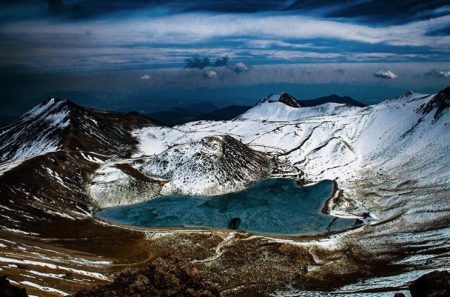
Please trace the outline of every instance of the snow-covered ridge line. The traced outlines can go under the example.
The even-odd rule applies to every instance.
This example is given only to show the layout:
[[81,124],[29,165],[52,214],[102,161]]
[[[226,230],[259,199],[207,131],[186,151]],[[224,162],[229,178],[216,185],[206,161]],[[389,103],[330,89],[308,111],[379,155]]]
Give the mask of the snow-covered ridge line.
[[[24,160],[51,152],[63,150],[72,151],[82,151],[95,153],[111,157],[118,156],[127,156],[131,154],[135,142],[130,133],[131,129],[152,125],[152,121],[138,114],[129,113],[104,112],[82,107],[68,100],[62,100],[53,98],[45,101],[32,109],[21,117],[13,124],[0,130],[0,163]],[[93,157],[92,162],[98,162]]]
[[35,107],[21,117],[16,123],[5,128],[0,135],[0,161],[16,161],[25,160],[35,156],[62,149],[63,144],[58,137],[63,131],[69,127],[70,123],[69,107],[64,100],[57,100],[52,98]]
[[[255,150],[273,155],[279,160],[278,164],[286,164],[287,168],[297,168],[304,172],[304,178],[312,182],[324,179],[337,180],[340,188],[344,190],[343,198],[355,195],[354,183],[367,175],[368,170],[380,169],[378,174],[407,162],[414,156],[431,156],[448,151],[450,136],[445,126],[449,124],[449,110],[443,110],[439,121],[433,120],[433,113],[424,113],[422,108],[437,96],[412,93],[408,93],[403,96],[364,108],[332,103],[311,107],[292,107],[281,102],[264,100],[235,120],[223,122],[203,121],[189,123],[173,128],[150,127],[133,131],[133,135],[139,140],[139,151],[134,157],[150,157],[150,164],[158,161],[165,152],[173,150],[182,145],[182,155],[188,154],[202,138],[218,135],[229,135],[248,145]],[[344,199],[333,201],[332,214],[347,217],[365,217],[363,202]],[[201,182],[190,180],[190,183],[179,183],[177,189],[187,189],[192,193],[203,187]],[[185,168],[184,174],[195,175],[196,168]],[[147,174],[164,173],[163,168],[155,168]],[[385,215],[371,213],[372,218],[383,219]],[[185,164],[189,160],[184,160],[179,164]],[[419,162],[426,162],[426,157]]]

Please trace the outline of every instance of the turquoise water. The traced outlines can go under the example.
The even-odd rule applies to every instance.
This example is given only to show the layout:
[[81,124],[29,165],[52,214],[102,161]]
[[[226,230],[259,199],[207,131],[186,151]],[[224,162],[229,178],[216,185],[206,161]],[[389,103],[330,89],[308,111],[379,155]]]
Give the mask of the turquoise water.
[[243,191],[217,196],[195,196],[175,195],[158,197],[143,203],[105,209],[96,213],[98,217],[128,225],[152,227],[201,227],[237,229],[270,234],[299,235],[315,234],[344,228],[354,223],[354,220],[340,219],[321,213],[322,206],[332,193],[333,181],[325,180],[311,186],[305,187],[297,185],[295,181],[290,179],[270,179],[261,182]]

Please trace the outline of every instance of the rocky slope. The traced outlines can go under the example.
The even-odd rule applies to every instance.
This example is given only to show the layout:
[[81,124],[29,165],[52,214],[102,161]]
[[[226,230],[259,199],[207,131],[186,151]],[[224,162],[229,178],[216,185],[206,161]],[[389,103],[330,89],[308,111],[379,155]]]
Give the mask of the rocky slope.
[[163,193],[171,193],[197,195],[213,195],[240,190],[257,181],[270,176],[272,164],[269,158],[265,155],[249,148],[231,136],[226,135],[222,136],[210,136],[185,144],[175,146],[157,155],[141,168],[146,175],[159,177],[168,180],[163,189]]
[[162,186],[166,183],[166,181],[149,177],[133,167],[130,162],[106,162],[100,165],[98,169],[93,174],[88,185],[88,192],[96,207],[102,208],[137,203],[145,201],[160,194]]
[[131,151],[136,142],[129,132],[136,128],[152,125],[152,121],[138,114],[131,113],[127,114],[104,112],[86,108],[79,106],[68,100],[51,98],[30,110],[15,123],[0,130],[0,162],[26,159],[35,156],[55,151],[66,150],[93,152],[99,154],[125,156]]
[[155,260],[152,264],[144,268],[136,269],[129,269],[123,272],[110,284],[79,292],[73,296],[78,297],[91,297],[118,296],[141,297],[214,297],[220,296],[219,290],[212,284],[204,280],[203,278],[193,265],[183,259],[176,258],[172,256],[166,256]]

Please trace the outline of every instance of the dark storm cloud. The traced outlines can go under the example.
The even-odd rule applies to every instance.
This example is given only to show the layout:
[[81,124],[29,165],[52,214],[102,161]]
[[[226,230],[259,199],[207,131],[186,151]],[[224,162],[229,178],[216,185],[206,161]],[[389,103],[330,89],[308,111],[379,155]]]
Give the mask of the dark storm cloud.
[[220,67],[227,66],[229,59],[227,56],[223,56],[225,57],[218,58],[213,62],[207,57],[202,57],[204,58],[199,57],[189,58],[185,60],[185,68],[190,68],[203,69],[207,67]]
[[126,10],[161,7],[163,6],[173,11],[184,12],[206,12],[229,13],[248,13],[274,11],[282,11],[287,9],[289,1],[265,0],[248,0],[244,1],[240,0],[216,1],[206,0],[195,0],[191,1],[177,0],[161,1],[163,0],[141,0],[133,1],[121,0],[117,1],[103,0],[91,1],[85,0],[81,0],[70,8],[73,12],[78,12],[78,16],[89,16]]
[[153,0],[140,0],[126,1],[122,0],[116,1],[104,0],[90,1],[86,0],[72,1],[69,3],[65,3],[61,0],[47,0],[50,12],[70,18],[77,18],[81,19],[88,18],[92,18],[109,14],[127,12],[135,10],[140,10],[160,6],[166,3],[165,1]]
[[95,1],[79,0],[66,1],[62,0],[0,0],[0,22],[4,22],[20,20],[27,20],[39,18],[47,19],[54,17],[70,20],[95,18],[105,16],[109,14],[120,13],[125,13],[133,11],[137,11],[149,8],[163,6],[172,7],[174,10],[181,6],[175,3],[179,1],[139,0],[128,1],[122,0],[111,1],[109,0],[99,0]]
[[321,0],[317,1],[309,0],[304,1],[296,1],[289,9],[314,9],[331,7],[333,9],[327,9],[326,17],[353,18],[357,18],[362,21],[375,22],[400,23],[405,23],[410,21],[427,19],[431,17],[438,17],[449,13],[449,4],[448,0],[435,0],[431,1],[415,0],[398,1],[386,0],[350,1],[346,1],[336,6],[336,1],[330,0]]
[[[354,18],[361,22],[392,23],[402,23],[442,16],[449,13],[450,7],[448,0],[434,0],[430,1],[416,0],[397,1],[381,0],[352,1],[316,0],[279,1],[273,0],[252,0],[242,1],[238,0],[222,1],[198,0],[187,1],[179,0],[130,0],[99,0],[95,1],[85,0],[74,0],[70,1],[58,0],[36,1],[26,0],[8,1],[2,0],[0,4],[2,10],[9,9],[15,9],[17,18],[29,17],[27,10],[33,10],[35,15],[43,16],[56,15],[70,19],[84,19],[102,17],[111,14],[120,14],[132,12],[140,13],[149,10],[161,9],[161,13],[203,12],[222,13],[258,13],[262,12],[311,15],[329,18]],[[47,6],[46,10],[41,8]]]
[[181,12],[207,12],[230,13],[249,13],[265,11],[283,10],[288,6],[282,1],[255,0],[243,1],[234,0],[228,1],[219,1],[197,0],[192,1],[174,0],[165,1],[161,0],[136,0],[132,1],[124,0],[118,0],[114,1],[108,0],[101,0],[93,1],[85,0],[71,1],[67,3],[61,0],[49,0],[47,1],[50,12],[70,18],[91,18],[116,13],[121,13],[131,11],[142,11],[148,9],[153,9],[164,8],[172,13]]
[[[185,60],[186,63],[184,68],[191,69],[205,69],[204,73],[205,77],[212,78],[217,77],[219,73],[215,70],[211,69],[217,67],[223,70],[231,70],[237,74],[246,72],[250,71],[250,67],[247,63],[243,62],[237,62],[233,64],[229,64],[230,59],[226,56],[218,58],[213,62],[207,57],[202,58],[198,57],[190,58]],[[223,77],[225,72],[221,73]]]
[[64,5],[62,1],[63,0],[47,0],[48,7],[50,12],[57,13],[58,13],[64,10]]

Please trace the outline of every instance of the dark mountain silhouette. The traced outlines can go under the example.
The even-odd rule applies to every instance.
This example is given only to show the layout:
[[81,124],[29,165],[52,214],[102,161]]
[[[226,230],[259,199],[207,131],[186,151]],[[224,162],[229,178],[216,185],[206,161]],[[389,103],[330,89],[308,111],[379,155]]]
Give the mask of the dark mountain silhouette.
[[194,104],[187,107],[173,107],[169,109],[151,113],[145,115],[148,117],[164,125],[173,126],[196,120],[203,114],[207,114],[213,111],[217,110],[217,106],[207,102],[202,102],[200,103]]
[[367,105],[355,100],[352,98],[348,96],[341,96],[334,94],[331,95],[322,97],[320,97],[315,99],[307,100],[298,100],[300,104],[302,107],[306,107],[315,106],[327,103],[334,103],[347,104],[352,106],[363,107],[367,106]]
[[[150,118],[164,125],[171,126],[180,125],[188,122],[202,120],[209,120],[213,121],[224,120],[230,120],[244,113],[254,106],[247,105],[232,105],[220,108],[215,107],[214,105],[206,102],[204,102],[185,107],[175,107],[162,111],[146,114]],[[287,93],[282,93],[277,101],[281,102],[290,106],[299,108],[304,107],[309,107],[329,103],[334,103],[347,104],[352,106],[365,107],[366,105],[348,96],[331,95],[309,100],[299,100]],[[270,96],[262,100],[270,100]]]
[[232,105],[226,107],[215,110],[209,113],[204,114],[196,118],[196,120],[230,120],[245,112],[251,108],[253,106],[236,105]]

